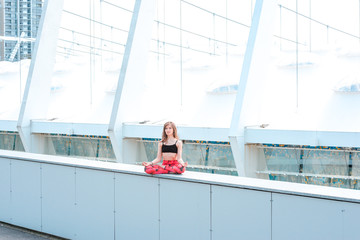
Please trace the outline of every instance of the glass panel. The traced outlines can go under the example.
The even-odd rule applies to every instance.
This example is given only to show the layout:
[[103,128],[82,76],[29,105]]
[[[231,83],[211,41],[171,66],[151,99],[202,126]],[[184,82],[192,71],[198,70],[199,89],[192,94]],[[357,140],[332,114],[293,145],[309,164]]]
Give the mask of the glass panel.
[[17,133],[11,132],[2,132],[4,131],[0,132],[0,149],[7,150],[24,151],[24,148],[21,141],[20,137]]
[[210,145],[208,146],[209,150],[209,157],[208,161],[209,161],[208,165],[212,166],[216,166],[235,169],[236,168],[232,153],[231,148],[229,144],[224,144],[222,145]]
[[[265,157],[267,169],[270,173],[269,175],[269,179],[274,180],[287,181],[294,182],[298,182],[301,180],[295,175],[290,175],[284,173],[299,173],[300,169],[300,158],[299,153],[300,151],[293,149],[269,148],[265,148],[263,149]],[[283,172],[284,174],[280,174]]]
[[349,171],[350,175],[354,177],[355,178],[348,181],[350,182],[349,184],[351,188],[356,189],[360,189],[360,155],[359,148],[354,149],[358,151],[354,152],[350,152],[349,155]]
[[82,156],[86,158],[87,157],[97,157],[98,153],[98,140],[90,139],[80,139],[73,138],[70,142],[71,146],[70,149],[70,156]]
[[263,174],[268,174],[270,180],[276,180],[320,185],[346,188],[359,189],[360,172],[359,163],[359,149],[355,148],[327,147],[320,147],[281,145],[273,145],[269,144],[259,148],[259,151],[263,151],[266,159],[266,167],[265,171],[261,170],[257,172]]
[[108,159],[108,161],[116,161],[115,153],[114,152],[111,143],[109,139],[99,139],[99,147],[98,158],[101,159]]
[[146,154],[148,161],[151,161],[155,159],[157,155],[158,143],[159,140],[144,140],[143,144],[145,149]]
[[[312,150],[310,151],[304,151],[304,173],[311,173],[315,175],[327,175],[348,176],[348,158],[345,152],[335,151],[316,151]],[[304,179],[305,183],[310,183],[324,185],[343,187],[347,187],[348,181],[346,181],[336,178],[322,177],[313,176],[311,177],[307,177]]]
[[47,145],[45,154],[64,156],[75,157],[79,157],[88,159],[93,160],[116,162],[114,153],[110,141],[107,137],[95,136],[94,137],[58,135],[53,135],[51,136],[44,136],[47,140]]
[[209,152],[208,148],[206,145],[200,144],[192,144],[194,143],[187,144],[186,141],[183,147],[183,160],[189,163],[190,167],[191,165],[198,166],[209,166],[208,160]]

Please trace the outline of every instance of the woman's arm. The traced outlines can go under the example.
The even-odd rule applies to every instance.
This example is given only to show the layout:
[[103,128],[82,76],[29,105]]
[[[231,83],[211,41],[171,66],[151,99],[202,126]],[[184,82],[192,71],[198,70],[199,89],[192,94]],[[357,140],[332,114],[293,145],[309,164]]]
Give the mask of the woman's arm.
[[143,162],[142,165],[145,166],[156,164],[161,161],[162,155],[162,143],[163,142],[159,141],[158,146],[158,151],[157,156],[153,161],[149,162]]

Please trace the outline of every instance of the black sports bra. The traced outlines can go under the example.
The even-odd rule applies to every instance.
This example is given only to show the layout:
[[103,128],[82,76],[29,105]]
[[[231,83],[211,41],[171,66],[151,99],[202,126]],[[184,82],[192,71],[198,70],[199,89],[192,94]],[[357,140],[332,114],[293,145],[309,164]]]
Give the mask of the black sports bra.
[[163,142],[162,147],[162,153],[177,153],[178,151],[178,149],[176,145],[177,141],[172,145],[165,145]]

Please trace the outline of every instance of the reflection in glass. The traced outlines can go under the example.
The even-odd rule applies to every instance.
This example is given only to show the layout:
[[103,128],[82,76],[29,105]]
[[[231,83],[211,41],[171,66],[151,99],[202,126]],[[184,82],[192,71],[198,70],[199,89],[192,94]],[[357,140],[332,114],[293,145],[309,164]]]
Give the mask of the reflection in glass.
[[20,139],[20,137],[18,133],[14,132],[0,131],[0,149],[4,150],[23,151],[24,151],[24,148]]
[[45,154],[64,156],[73,157],[78,157],[87,159],[91,160],[111,162],[115,162],[115,156],[113,151],[112,146],[108,137],[96,136],[90,136],[68,135],[55,134],[45,135],[46,139],[46,150]]
[[308,146],[280,145],[276,144],[263,144],[257,146],[259,150],[264,152],[266,163],[266,169],[258,171],[259,174],[268,174],[269,179],[273,180],[293,182],[320,185],[355,189],[359,189],[359,184],[360,179],[359,170],[359,148],[353,148],[332,147],[320,146],[316,147]]

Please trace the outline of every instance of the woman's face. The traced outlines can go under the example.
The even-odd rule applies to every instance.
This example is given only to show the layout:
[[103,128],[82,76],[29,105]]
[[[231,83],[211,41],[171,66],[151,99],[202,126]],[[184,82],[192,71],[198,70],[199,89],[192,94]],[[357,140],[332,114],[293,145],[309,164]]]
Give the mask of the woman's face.
[[169,125],[165,126],[165,132],[167,136],[173,136],[173,129],[171,125],[172,124],[167,124]]

